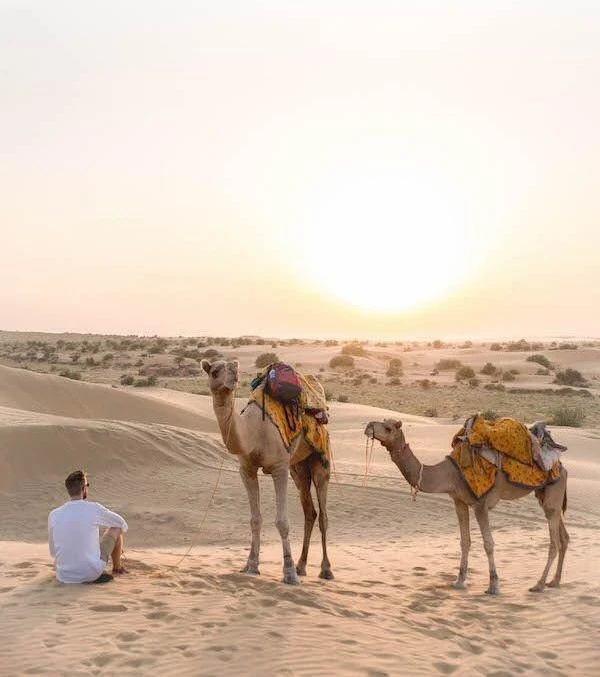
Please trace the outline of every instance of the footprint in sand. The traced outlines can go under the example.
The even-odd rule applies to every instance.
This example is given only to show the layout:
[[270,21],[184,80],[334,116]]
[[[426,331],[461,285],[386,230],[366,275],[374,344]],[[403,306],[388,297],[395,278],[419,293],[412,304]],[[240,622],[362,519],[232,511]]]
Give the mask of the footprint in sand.
[[114,605],[107,604],[102,605],[95,605],[88,608],[92,611],[99,612],[122,612],[127,611],[127,607],[122,604],[112,604]]
[[117,635],[117,639],[118,639],[123,642],[133,642],[139,639],[139,635],[135,632],[122,632]]
[[451,674],[456,671],[458,666],[456,665],[439,661],[441,662],[435,662],[434,665],[439,672],[443,674]]
[[14,586],[6,586],[8,587],[4,587],[0,588],[0,594],[8,592],[14,589]]
[[24,569],[33,566],[33,563],[29,561],[23,561],[25,562],[21,562],[14,565],[16,569]]

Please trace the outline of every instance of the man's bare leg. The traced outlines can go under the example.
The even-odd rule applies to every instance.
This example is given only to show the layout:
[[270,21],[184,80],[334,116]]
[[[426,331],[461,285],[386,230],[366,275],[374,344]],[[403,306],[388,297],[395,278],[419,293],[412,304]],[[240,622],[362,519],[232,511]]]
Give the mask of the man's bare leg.
[[113,565],[112,574],[124,574],[128,572],[122,564],[121,560],[123,551],[123,539],[122,530],[113,526],[109,531],[116,539],[114,547],[111,554]]

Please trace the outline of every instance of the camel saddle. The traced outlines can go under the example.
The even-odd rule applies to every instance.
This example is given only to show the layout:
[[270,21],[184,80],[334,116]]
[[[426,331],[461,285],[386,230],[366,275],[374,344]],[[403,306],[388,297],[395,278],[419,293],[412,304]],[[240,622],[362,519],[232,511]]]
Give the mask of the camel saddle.
[[286,450],[290,453],[299,435],[303,436],[305,445],[299,445],[290,460],[290,464],[298,463],[314,452],[319,454],[324,467],[329,467],[331,455],[329,433],[325,425],[328,421],[326,397],[323,387],[316,377],[310,374],[301,374],[297,372],[302,388],[297,407],[291,417],[289,407],[270,396],[264,392],[265,379],[259,374],[252,383],[253,389],[245,409],[253,405],[260,407],[266,417],[277,427]]
[[552,438],[544,423],[536,423],[528,429],[525,425],[516,419],[505,417],[487,421],[480,413],[469,418],[453,438],[451,445],[453,450],[449,457],[459,470],[472,493],[478,498],[482,496],[490,490],[495,481],[497,471],[501,469],[510,483],[527,488],[539,489],[557,480],[560,474],[560,452],[567,450],[564,446],[557,444]]

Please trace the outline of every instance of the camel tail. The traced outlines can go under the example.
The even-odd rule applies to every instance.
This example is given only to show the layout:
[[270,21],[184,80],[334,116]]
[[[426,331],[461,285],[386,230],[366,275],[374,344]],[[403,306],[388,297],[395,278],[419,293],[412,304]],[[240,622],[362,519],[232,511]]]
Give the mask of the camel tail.
[[562,512],[563,514],[566,513],[567,507],[567,491],[565,487],[565,491],[562,506]]

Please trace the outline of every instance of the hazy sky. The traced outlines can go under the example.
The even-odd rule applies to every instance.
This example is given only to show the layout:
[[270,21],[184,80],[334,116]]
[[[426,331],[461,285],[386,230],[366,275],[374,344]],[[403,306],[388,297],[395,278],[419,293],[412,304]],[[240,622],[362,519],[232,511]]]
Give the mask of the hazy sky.
[[573,1],[332,1],[215,0],[211,2],[0,0],[0,329],[161,334],[373,337],[438,336],[600,335],[600,3]]

